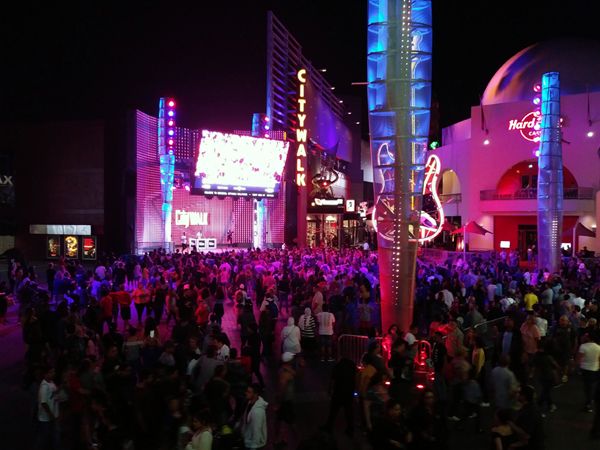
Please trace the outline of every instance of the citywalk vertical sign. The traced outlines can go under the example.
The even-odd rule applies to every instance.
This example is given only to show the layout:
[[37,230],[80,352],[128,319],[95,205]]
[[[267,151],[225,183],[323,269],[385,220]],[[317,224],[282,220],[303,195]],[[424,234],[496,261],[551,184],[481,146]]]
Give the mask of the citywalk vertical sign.
[[296,183],[298,191],[297,212],[297,231],[296,244],[301,248],[306,247],[307,231],[307,220],[306,220],[308,204],[307,197],[307,174],[308,170],[307,161],[307,147],[308,141],[307,120],[307,106],[306,89],[308,78],[306,68],[300,68],[296,74],[298,85],[296,120]]
[[297,117],[296,139],[297,143],[296,160],[296,183],[298,187],[306,187],[306,161],[307,157],[306,148],[307,144],[306,113],[306,100],[305,91],[307,78],[306,77],[307,72],[306,69],[300,69],[297,73],[297,78],[299,82]]

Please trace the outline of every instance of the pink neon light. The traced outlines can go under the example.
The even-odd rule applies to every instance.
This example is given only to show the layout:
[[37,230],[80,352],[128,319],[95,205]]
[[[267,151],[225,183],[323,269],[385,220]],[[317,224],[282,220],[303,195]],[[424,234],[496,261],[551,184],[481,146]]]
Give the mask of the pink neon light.
[[168,103],[169,108],[170,107],[174,107],[175,106],[175,102],[172,100],[171,99]]
[[[432,240],[440,234],[442,230],[442,226],[445,220],[445,216],[442,205],[437,192],[438,179],[441,172],[441,161],[437,155],[430,155],[425,166],[425,178],[423,188],[423,195],[431,194],[435,203],[439,217],[436,219],[424,211],[420,211],[420,217],[419,238],[417,239],[412,239],[413,243],[416,240],[421,244]],[[377,233],[378,229],[378,206],[376,201],[376,205],[373,209],[371,220],[374,228]],[[379,208],[388,209],[392,214],[394,210],[394,205],[385,199],[381,199],[382,201]],[[384,239],[392,241],[394,237],[385,233],[381,234]],[[378,151],[379,154],[386,147],[387,149],[388,144],[383,144]]]
[[173,120],[169,120],[168,122],[168,126],[172,126],[174,125],[174,121]]
[[169,139],[168,141],[168,145],[172,146],[174,142],[172,139]]

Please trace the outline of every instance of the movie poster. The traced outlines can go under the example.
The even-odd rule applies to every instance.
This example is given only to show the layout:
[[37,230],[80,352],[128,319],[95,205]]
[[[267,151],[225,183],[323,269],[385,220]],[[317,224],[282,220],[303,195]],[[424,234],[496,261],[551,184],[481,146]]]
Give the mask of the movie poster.
[[79,248],[79,239],[77,236],[69,235],[64,237],[64,256],[67,258],[78,258]]
[[60,256],[60,240],[59,236],[55,236],[49,235],[51,236],[47,236],[47,242],[46,246],[47,250],[47,258],[59,258]]
[[90,237],[85,237],[81,240],[83,241],[82,248],[82,260],[96,260],[97,256],[96,241],[96,237],[92,236]]

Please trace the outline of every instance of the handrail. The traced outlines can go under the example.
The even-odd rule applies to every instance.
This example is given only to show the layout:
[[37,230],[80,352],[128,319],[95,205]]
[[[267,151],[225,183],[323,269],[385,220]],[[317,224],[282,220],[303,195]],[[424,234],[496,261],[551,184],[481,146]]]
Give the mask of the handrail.
[[[486,201],[487,200],[520,200],[537,199],[537,188],[523,188],[510,193],[498,193],[498,191],[494,189],[488,190],[480,190],[480,200]],[[589,200],[594,198],[594,188],[590,187],[576,187],[574,188],[565,188],[563,191],[563,195],[564,199],[570,199]]]

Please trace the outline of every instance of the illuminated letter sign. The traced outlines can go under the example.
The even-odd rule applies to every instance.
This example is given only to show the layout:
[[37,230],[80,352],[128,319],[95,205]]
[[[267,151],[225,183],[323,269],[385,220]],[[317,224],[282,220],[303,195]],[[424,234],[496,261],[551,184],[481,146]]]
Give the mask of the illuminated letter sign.
[[508,120],[508,131],[513,131],[518,130],[523,138],[532,142],[539,142],[541,134],[541,115],[539,111],[534,111],[525,115],[521,120],[515,119]]
[[190,212],[183,210],[175,210],[175,221],[176,225],[186,227],[184,228],[189,228],[189,226],[199,226],[208,225],[208,212]]
[[298,187],[306,187],[306,176],[305,169],[306,157],[307,129],[305,128],[306,112],[305,83],[306,85],[306,69],[300,69],[297,73],[297,78],[300,83],[299,85],[298,100],[297,99],[298,107],[297,116],[298,122],[296,130],[296,140],[298,145],[297,149],[296,176],[296,182]]

